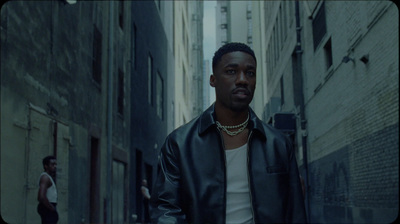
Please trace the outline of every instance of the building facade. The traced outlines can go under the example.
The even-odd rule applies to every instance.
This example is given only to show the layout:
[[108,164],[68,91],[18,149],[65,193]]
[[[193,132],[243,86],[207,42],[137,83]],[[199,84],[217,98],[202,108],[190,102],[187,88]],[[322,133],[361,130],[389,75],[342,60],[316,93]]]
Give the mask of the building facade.
[[175,67],[175,94],[173,106],[175,115],[174,119],[175,128],[187,123],[199,114],[202,107],[202,81],[201,77],[203,68],[202,63],[203,58],[202,47],[202,40],[203,36],[202,29],[203,7],[203,1],[173,1],[174,5],[174,45]]
[[398,96],[399,90],[398,9],[392,2],[388,1],[257,1],[252,8],[258,10],[253,12],[253,42],[258,60],[258,82],[261,75],[262,98],[256,99],[256,104],[263,106],[263,119],[292,136],[302,177],[306,185],[305,202],[310,223],[391,223],[397,218],[399,206],[399,137]]
[[204,57],[203,52],[203,23],[204,9],[204,5],[203,1],[193,1],[188,5],[190,6],[191,28],[191,35],[192,43],[190,47],[192,52],[190,58],[191,56],[191,67],[193,71],[192,77],[193,81],[191,90],[192,100],[191,98],[192,106],[192,117],[195,117],[199,115],[203,112],[203,103],[205,99],[203,97],[203,82],[204,84],[203,75],[204,71],[203,62]]
[[14,1],[5,3],[1,10],[1,216],[7,223],[39,223],[40,218],[36,211],[39,174],[43,171],[42,160],[46,155],[56,155],[58,164],[57,177],[59,223],[131,223],[144,221],[146,211],[140,189],[142,179],[148,179],[150,188],[156,172],[157,154],[172,124],[173,111],[168,107],[173,103],[174,69],[174,59],[172,39],[173,27],[172,2],[162,1],[53,1]]
[[252,47],[252,3],[245,1],[234,1],[218,0],[216,8],[216,47],[217,49],[226,43],[231,42],[241,42],[247,44]]
[[147,209],[144,205],[145,199],[142,197],[140,189],[143,179],[146,179],[150,190],[156,177],[158,157],[159,150],[164,142],[166,136],[171,128],[173,113],[170,107],[173,101],[174,74],[174,56],[171,48],[172,44],[173,17],[171,14],[173,2],[169,1],[151,1],[147,2],[139,1],[129,1],[132,5],[132,10],[131,14],[135,29],[134,39],[135,47],[134,53],[136,54],[134,64],[136,67],[132,74],[131,90],[132,98],[131,104],[132,108],[131,119],[131,155],[130,172],[134,177],[130,179],[131,191],[136,193],[131,195],[129,202],[136,203],[130,214],[137,215],[137,222],[149,221],[146,217]]

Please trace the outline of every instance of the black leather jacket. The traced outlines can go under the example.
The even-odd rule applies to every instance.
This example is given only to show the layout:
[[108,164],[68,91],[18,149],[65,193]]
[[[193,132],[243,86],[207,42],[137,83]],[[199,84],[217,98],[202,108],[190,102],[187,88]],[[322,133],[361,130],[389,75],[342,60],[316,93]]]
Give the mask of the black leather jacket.
[[[217,128],[214,117],[214,106],[210,106],[202,115],[172,132],[167,138],[161,150],[157,180],[151,198],[151,217],[153,223],[210,223],[219,224],[225,223],[226,197],[226,171],[224,147],[222,135]],[[248,148],[248,168],[253,217],[254,223],[306,223],[305,209],[296,160],[291,144],[285,136],[257,118],[254,112],[250,109]]]

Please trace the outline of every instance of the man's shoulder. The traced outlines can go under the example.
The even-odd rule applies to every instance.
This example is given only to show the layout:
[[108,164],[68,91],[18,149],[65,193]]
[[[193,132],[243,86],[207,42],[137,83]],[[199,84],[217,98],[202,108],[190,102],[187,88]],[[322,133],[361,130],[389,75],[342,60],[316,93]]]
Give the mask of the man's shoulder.
[[45,172],[42,172],[39,177],[40,180],[44,179],[45,180],[50,180],[50,176]]
[[48,174],[44,172],[44,173],[41,174],[39,178],[39,185],[44,184],[48,185],[46,186],[51,186],[52,184],[51,178]]

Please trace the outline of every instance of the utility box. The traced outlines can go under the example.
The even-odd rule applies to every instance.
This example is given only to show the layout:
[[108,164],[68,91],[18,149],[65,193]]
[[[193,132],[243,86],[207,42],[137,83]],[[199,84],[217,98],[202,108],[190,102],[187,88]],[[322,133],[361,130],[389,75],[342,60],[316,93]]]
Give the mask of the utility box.
[[291,113],[286,113],[281,112],[277,113],[274,113],[270,119],[270,124],[277,129],[281,130],[282,132],[290,134],[295,132],[296,128],[296,119],[295,114]]

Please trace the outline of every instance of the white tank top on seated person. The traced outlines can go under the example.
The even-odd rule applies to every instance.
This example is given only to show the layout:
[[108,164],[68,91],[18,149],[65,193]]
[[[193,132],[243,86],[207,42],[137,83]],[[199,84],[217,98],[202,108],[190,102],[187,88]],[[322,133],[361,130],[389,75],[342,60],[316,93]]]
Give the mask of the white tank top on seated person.
[[47,175],[50,178],[52,185],[47,189],[46,196],[50,203],[57,203],[57,191],[55,183],[53,180],[53,179],[47,172],[44,172],[40,175],[39,180],[39,186],[40,184],[40,180],[43,175]]
[[226,207],[226,223],[229,224],[239,224],[239,223],[243,224],[252,223],[253,219],[251,208],[251,204],[249,186],[248,179],[247,156],[247,144],[235,149],[225,150],[226,157],[227,179]]

